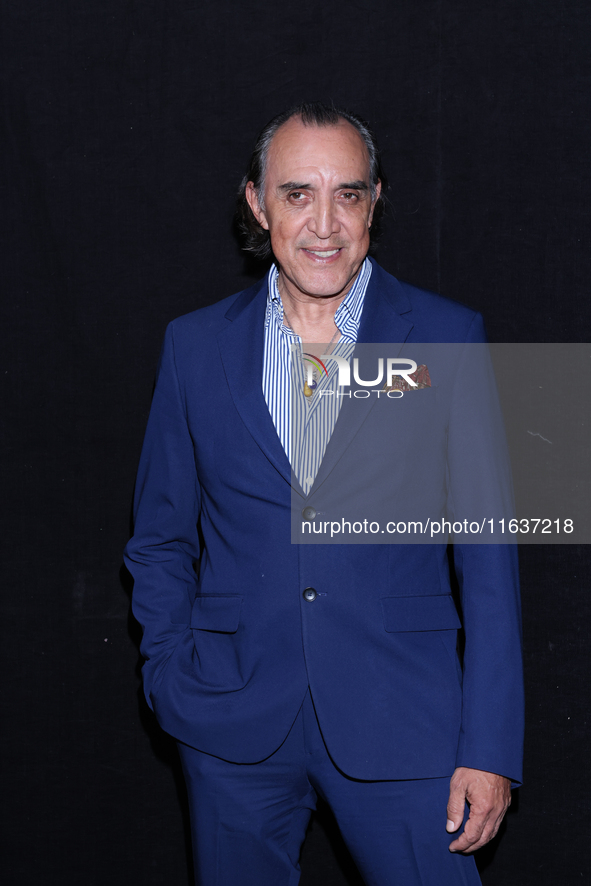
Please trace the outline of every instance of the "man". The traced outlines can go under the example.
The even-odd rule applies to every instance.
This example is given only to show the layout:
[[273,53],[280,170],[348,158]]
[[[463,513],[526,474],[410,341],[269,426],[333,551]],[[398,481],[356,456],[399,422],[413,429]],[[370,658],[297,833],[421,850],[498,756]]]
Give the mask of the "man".
[[[137,481],[135,534],[127,548],[127,563],[135,579],[134,614],[143,627],[145,693],[163,728],[177,738],[190,798],[197,884],[297,884],[299,850],[318,793],[328,801],[366,884],[439,886],[479,883],[472,853],[493,837],[510,802],[510,781],[519,782],[522,711],[515,549],[487,544],[456,544],[453,555],[461,594],[465,640],[463,687],[456,650],[458,618],[451,598],[446,544],[293,544],[290,534],[292,498],[308,522],[320,511],[327,472],[334,477],[377,416],[393,422],[377,395],[359,420],[337,386],[336,361],[323,359],[366,342],[454,342],[467,347],[484,340],[480,317],[467,309],[394,280],[367,256],[372,228],[382,211],[385,182],[374,137],[357,116],[318,104],[302,105],[275,118],[260,135],[242,188],[241,217],[248,248],[262,255],[271,248],[275,262],[267,278],[240,294],[172,322],[167,332]],[[486,412],[479,413],[470,447],[448,443],[455,430],[448,416],[459,411],[442,367],[438,388],[409,394],[391,429],[410,460],[415,446],[407,428],[418,421],[422,437],[434,438],[433,457],[445,482],[427,465],[437,488],[460,496],[474,484],[462,482],[462,464],[487,443]],[[449,424],[429,431],[424,418],[436,392]],[[389,495],[406,481],[400,473],[379,468]],[[326,374],[305,371],[299,357],[323,365]],[[299,446],[308,434],[314,438],[312,447]],[[302,423],[301,440],[291,426]]]

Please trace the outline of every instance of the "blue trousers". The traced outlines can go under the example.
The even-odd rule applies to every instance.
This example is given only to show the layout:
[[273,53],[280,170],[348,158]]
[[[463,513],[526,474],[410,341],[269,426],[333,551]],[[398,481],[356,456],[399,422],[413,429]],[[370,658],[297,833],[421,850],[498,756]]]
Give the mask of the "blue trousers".
[[325,747],[309,692],[283,745],[267,759],[257,764],[234,764],[178,743],[189,796],[196,884],[200,886],[296,886],[300,878],[299,857],[307,826],[318,795],[325,799],[333,811],[343,837],[367,886],[477,886],[481,883],[473,858],[450,853],[448,847],[454,837],[445,831],[449,778],[396,781],[360,781],[347,777],[333,763]]

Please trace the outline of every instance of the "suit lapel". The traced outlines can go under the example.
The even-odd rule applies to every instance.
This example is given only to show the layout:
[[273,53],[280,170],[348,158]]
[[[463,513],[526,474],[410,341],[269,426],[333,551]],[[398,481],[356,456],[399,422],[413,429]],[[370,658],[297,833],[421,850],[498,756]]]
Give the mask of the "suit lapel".
[[235,405],[243,421],[257,444],[280,474],[291,484],[292,478],[290,465],[277,433],[262,390],[264,339],[264,324],[267,290],[267,276],[261,281],[242,293],[225,315],[231,323],[218,334],[218,343],[228,385]]
[[[303,493],[294,475],[278,436],[262,391],[264,340],[264,325],[267,291],[267,276],[263,280],[243,292],[227,312],[228,326],[218,334],[218,343],[225,374],[234,403],[243,421],[257,444],[284,479],[303,497]],[[414,326],[407,316],[411,310],[411,305],[400,284],[372,261],[373,269],[365,297],[358,338],[359,343],[394,343],[398,345],[397,354]],[[332,470],[363,423],[378,397],[361,400],[345,399],[311,492],[316,491]],[[393,353],[383,356],[397,356]]]
[[372,273],[366,293],[358,337],[359,343],[396,343],[403,344],[407,339],[413,327],[413,322],[407,315],[413,310],[410,301],[397,280],[382,269],[375,261],[370,259],[372,266]]
[[[384,357],[398,356],[402,347],[409,337],[413,324],[407,316],[411,311],[411,304],[397,280],[386,273],[372,260],[373,269],[365,296],[358,337],[359,344],[397,344],[395,351],[390,348],[388,353]],[[364,399],[345,398],[340,413],[310,494],[316,491],[329,475],[377,401],[377,396]]]

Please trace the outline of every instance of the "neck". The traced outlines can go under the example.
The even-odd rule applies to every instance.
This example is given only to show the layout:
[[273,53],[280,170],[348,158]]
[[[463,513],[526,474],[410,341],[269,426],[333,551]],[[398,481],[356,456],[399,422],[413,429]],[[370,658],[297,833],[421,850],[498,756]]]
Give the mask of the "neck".
[[338,332],[334,319],[335,314],[339,306],[343,301],[357,278],[357,274],[342,292],[329,296],[311,296],[294,289],[285,278],[280,268],[277,281],[278,289],[282,300],[284,311],[284,321],[294,332],[300,336],[304,344],[315,343],[326,343],[332,340]]

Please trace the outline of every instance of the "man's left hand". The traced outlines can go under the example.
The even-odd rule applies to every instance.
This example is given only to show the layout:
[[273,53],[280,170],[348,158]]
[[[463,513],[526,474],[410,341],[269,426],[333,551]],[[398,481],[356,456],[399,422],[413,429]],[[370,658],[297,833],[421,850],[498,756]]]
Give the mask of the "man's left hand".
[[470,812],[463,831],[457,839],[451,843],[449,849],[453,852],[472,852],[482,847],[495,836],[507,809],[511,802],[510,780],[503,776],[480,770],[463,767],[459,767],[455,771],[451,779],[447,814],[448,818],[447,831],[452,833],[459,828],[463,820],[466,800],[470,807]]

